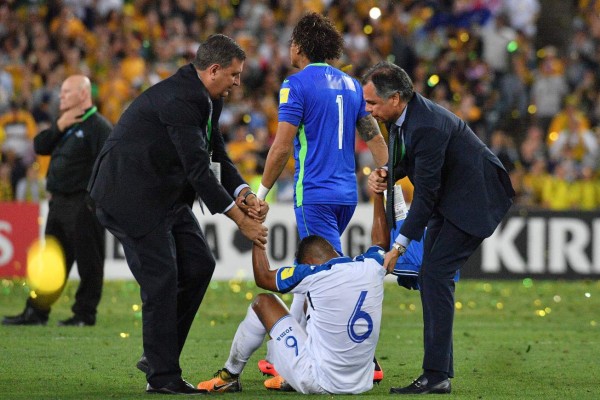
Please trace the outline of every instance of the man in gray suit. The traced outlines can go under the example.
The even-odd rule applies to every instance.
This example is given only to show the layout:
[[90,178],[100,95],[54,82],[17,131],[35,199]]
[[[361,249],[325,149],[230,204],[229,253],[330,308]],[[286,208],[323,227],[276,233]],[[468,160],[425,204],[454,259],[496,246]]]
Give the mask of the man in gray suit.
[[202,392],[182,379],[179,358],[191,325],[205,293],[215,268],[215,261],[191,208],[197,194],[212,213],[223,213],[237,224],[242,233],[259,247],[265,247],[267,230],[262,224],[269,207],[252,193],[225,152],[224,140],[217,127],[224,97],[239,83],[246,54],[233,40],[223,35],[213,35],[200,45],[193,63],[183,66],[172,76],[153,86],[137,97],[123,114],[99,155],[88,188],[95,203],[98,220],[121,241],[129,267],[141,288],[144,354],[137,367],[145,372],[148,383],[146,391],[152,393],[177,394],[198,394]]
[[450,379],[453,375],[452,335],[454,311],[454,276],[485,238],[491,235],[511,206],[514,192],[507,173],[498,159],[462,120],[447,110],[414,92],[412,81],[402,68],[387,62],[382,62],[371,68],[362,79],[367,110],[378,120],[388,124],[390,153],[387,170],[377,169],[369,176],[369,187],[377,193],[388,190],[388,220],[393,225],[393,185],[396,180],[408,175],[415,188],[410,211],[385,259],[385,266],[391,273],[399,256],[403,254],[411,240],[419,240],[427,227],[422,263],[418,279],[423,309],[424,331],[424,345],[423,374],[407,387],[391,387],[390,394],[451,393]]

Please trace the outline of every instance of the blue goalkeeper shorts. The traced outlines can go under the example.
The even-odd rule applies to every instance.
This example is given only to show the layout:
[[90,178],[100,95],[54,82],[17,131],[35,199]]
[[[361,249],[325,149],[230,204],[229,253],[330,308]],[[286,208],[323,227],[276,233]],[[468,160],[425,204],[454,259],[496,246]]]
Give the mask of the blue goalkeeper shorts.
[[349,223],[354,213],[356,206],[352,205],[318,204],[309,204],[295,208],[296,219],[300,240],[310,235],[318,235],[328,240],[339,254],[343,255],[340,237]]

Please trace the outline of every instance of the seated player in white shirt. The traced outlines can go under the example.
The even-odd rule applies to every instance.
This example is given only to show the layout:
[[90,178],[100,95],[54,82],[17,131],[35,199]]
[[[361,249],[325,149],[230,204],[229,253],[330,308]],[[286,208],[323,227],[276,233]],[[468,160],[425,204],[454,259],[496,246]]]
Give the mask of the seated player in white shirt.
[[247,315],[240,324],[234,337],[229,356],[223,368],[216,373],[213,379],[199,383],[198,388],[220,392],[238,392],[242,390],[239,377],[251,355],[261,346],[266,332],[271,338],[268,351],[277,370],[289,389],[308,394],[356,394],[365,392],[373,388],[373,359],[379,336],[383,296],[383,281],[387,271],[383,267],[385,251],[389,246],[389,237],[383,203],[383,195],[375,196],[373,225],[371,236],[373,245],[364,253],[354,258],[340,257],[331,244],[323,238],[315,235],[307,237],[300,242],[296,257],[298,265],[271,270],[265,251],[254,245],[252,254],[253,270],[256,283],[260,287],[274,292],[306,294],[308,300],[307,313],[307,324],[305,329],[289,314],[289,310],[280,298],[274,294],[263,293],[258,295],[248,309]]

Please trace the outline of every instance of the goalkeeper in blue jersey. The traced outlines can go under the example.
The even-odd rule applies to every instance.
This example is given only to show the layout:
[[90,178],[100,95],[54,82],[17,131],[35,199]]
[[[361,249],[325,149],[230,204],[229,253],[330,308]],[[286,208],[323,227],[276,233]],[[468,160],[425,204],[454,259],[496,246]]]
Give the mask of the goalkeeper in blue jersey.
[[300,239],[314,233],[325,238],[342,254],[340,237],[353,215],[358,199],[355,159],[355,147],[356,131],[367,144],[374,158],[377,167],[385,165],[388,157],[387,146],[376,121],[367,113],[361,85],[357,80],[326,62],[340,58],[343,48],[343,38],[331,21],[317,13],[308,13],[298,23],[292,33],[290,49],[291,64],[300,70],[286,79],[280,88],[279,122],[274,142],[268,154],[258,197],[263,200],[282,172],[289,158],[293,154],[295,161],[295,175],[294,206]]
[[[354,213],[358,199],[355,159],[356,131],[370,149],[377,167],[386,165],[388,157],[387,146],[375,119],[367,113],[361,83],[327,62],[340,58],[343,50],[343,37],[328,18],[316,13],[308,13],[301,18],[293,30],[290,43],[290,62],[299,71],[286,79],[281,86],[277,133],[267,157],[261,184],[257,194],[259,199],[263,200],[282,172],[289,158],[293,154],[295,161],[294,208],[300,239],[317,234],[330,242],[338,253],[342,256],[341,236]],[[305,323],[303,295],[295,293],[290,312],[301,324]],[[264,364],[268,367],[261,368],[262,372],[271,373],[269,362]],[[380,380],[380,374],[374,377],[376,381]]]

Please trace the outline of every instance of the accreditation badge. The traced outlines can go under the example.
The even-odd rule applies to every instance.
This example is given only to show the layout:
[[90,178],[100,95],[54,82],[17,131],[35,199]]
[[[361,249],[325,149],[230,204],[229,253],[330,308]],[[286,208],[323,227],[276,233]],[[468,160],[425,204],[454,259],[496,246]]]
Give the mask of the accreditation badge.
[[221,183],[221,164],[222,163],[218,162],[211,161],[210,165],[210,169],[213,173],[217,180]]
[[394,187],[394,203],[393,207],[395,220],[396,221],[404,220],[407,216],[408,209],[404,198],[402,188],[398,182]]

